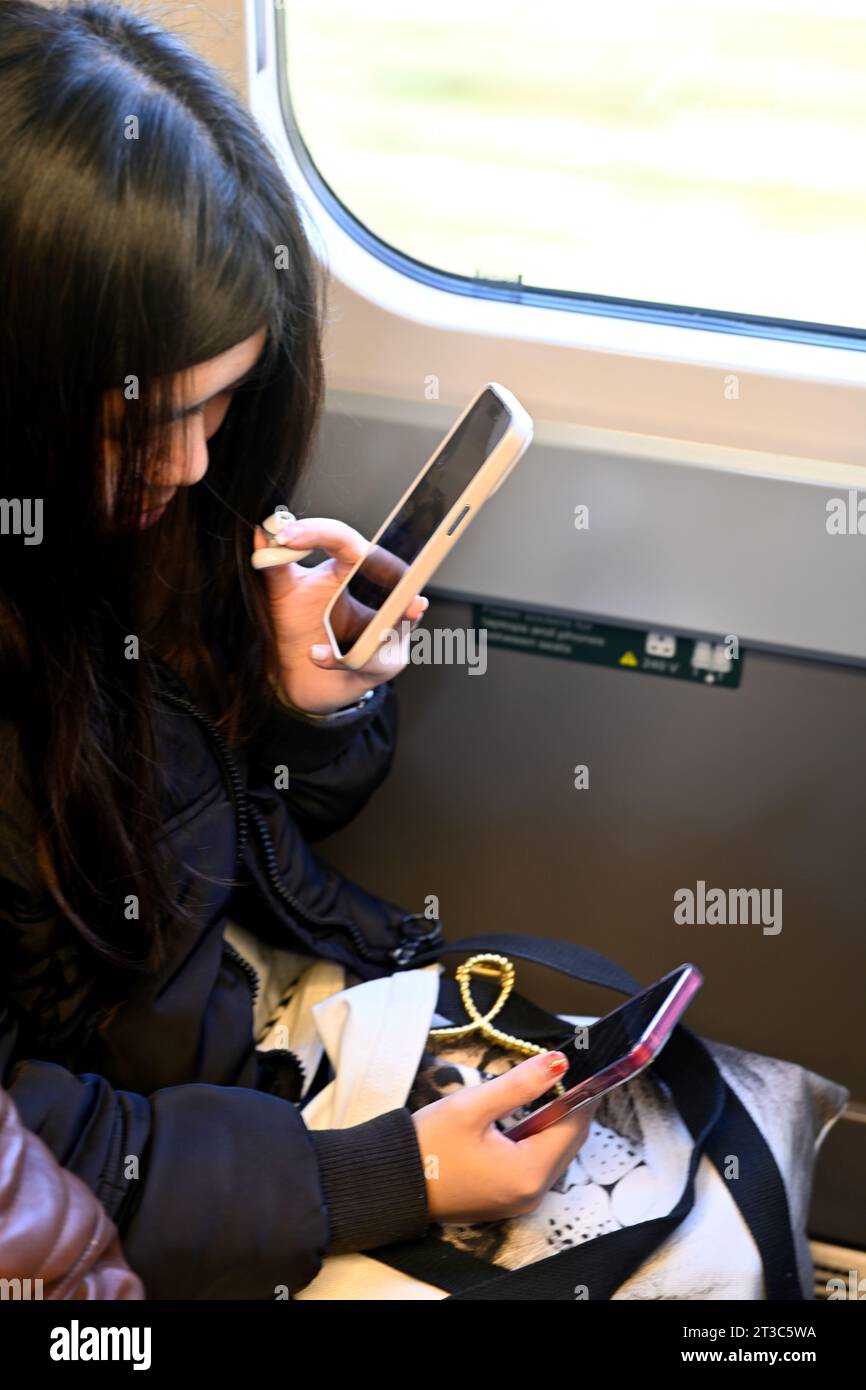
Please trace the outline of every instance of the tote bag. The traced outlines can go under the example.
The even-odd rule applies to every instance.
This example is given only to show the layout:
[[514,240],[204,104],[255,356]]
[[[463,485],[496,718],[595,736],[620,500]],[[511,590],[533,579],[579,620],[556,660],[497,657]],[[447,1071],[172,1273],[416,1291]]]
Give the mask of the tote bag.
[[[811,1262],[804,1228],[815,1152],[846,1101],[848,1092],[798,1066],[704,1041],[680,1024],[649,1071],[613,1093],[639,1116],[655,1116],[655,1139],[632,1178],[642,1177],[650,1215],[514,1268],[479,1255],[453,1228],[434,1226],[423,1240],[325,1259],[321,1273],[295,1297],[302,1299],[588,1299],[681,1297],[797,1299],[811,1296]],[[455,983],[439,962],[342,989],[342,969],[318,960],[300,973],[283,1036],[305,1038],[308,1076],[324,1050],[335,1072],[334,1079],[301,1107],[309,1128],[342,1128],[409,1102],[427,1049],[429,1028],[465,1019]],[[496,933],[445,944],[442,954],[493,952],[545,965],[565,975],[633,995],[640,988],[627,973],[600,954],[562,941]],[[508,1032],[547,1047],[563,1037],[563,1021],[514,994],[496,1020]],[[512,1237],[520,1232],[520,1220],[487,1224]],[[250,958],[256,945],[238,933],[233,944]],[[506,1251],[524,1253],[526,1240],[499,1242]],[[596,1147],[600,1152],[615,1136],[601,1126]],[[600,1183],[580,1196],[608,1198]]]

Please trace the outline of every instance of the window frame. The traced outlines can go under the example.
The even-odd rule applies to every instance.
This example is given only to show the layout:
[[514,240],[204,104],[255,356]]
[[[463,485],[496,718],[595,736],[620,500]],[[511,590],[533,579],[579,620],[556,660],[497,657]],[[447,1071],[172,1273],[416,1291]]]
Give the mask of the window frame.
[[857,328],[645,300],[628,299],[584,291],[557,289],[462,275],[422,262],[389,242],[366,225],[322,175],[297,121],[286,66],[282,59],[287,47],[286,8],[277,8],[276,44],[278,89],[288,140],[305,181],[334,221],[371,254],[400,273],[432,287],[454,294],[564,312],[600,315],[635,321],[665,324],[685,328],[839,347],[866,353],[866,328]]
[[[762,453],[761,474],[776,472],[770,454],[815,460],[814,481],[827,481],[826,461],[844,466],[840,475],[854,486],[866,486],[866,453],[857,442],[866,432],[866,331],[619,300],[457,276],[430,267],[383,241],[349,211],[319,172],[297,125],[283,56],[287,16],[280,0],[264,5],[247,0],[248,74],[251,109],[271,140],[298,199],[313,246],[329,270],[333,300],[341,304],[341,321],[328,329],[340,349],[330,359],[329,384],[339,389],[407,398],[407,383],[388,372],[388,355],[349,365],[359,342],[386,331],[411,336],[418,355],[418,332],[427,329],[453,336],[461,366],[448,376],[448,399],[459,405],[477,389],[477,347],[483,339],[488,379],[507,379],[519,393],[521,372],[496,366],[497,361],[516,362],[515,348],[550,357],[547,380],[559,373],[564,389],[546,390],[541,405],[529,395],[525,402],[553,422],[579,425],[584,418],[569,396],[566,380],[575,371],[599,376],[622,368],[624,393],[644,363],[662,367],[669,397],[688,402],[702,372],[746,375],[752,399],[735,426],[715,408],[704,417],[686,410],[680,427],[669,406],[656,409],[645,399],[622,420],[615,411],[585,423],[620,433],[728,446],[734,451],[726,464],[716,458],[716,466],[755,472],[755,461],[733,456],[744,449]],[[476,370],[470,372],[465,349],[468,334],[476,344]]]

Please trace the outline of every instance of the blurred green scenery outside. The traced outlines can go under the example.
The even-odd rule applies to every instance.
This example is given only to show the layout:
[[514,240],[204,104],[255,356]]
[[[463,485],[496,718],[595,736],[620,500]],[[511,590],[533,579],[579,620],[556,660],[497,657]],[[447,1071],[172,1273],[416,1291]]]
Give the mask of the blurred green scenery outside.
[[285,0],[288,82],[298,128],[320,173],[350,212],[389,245],[439,270],[548,288],[865,329],[866,285],[861,269],[866,238],[866,0],[672,0],[606,0],[601,4],[577,0],[441,0],[425,6],[407,0]]

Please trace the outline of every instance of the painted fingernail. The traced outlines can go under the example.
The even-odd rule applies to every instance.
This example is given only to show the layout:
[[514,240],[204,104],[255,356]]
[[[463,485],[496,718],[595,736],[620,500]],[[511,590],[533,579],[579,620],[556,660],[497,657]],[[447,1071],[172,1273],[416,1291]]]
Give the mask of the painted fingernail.
[[546,1053],[542,1057],[542,1061],[545,1069],[550,1075],[555,1076],[561,1075],[568,1067],[568,1062],[565,1056],[561,1052],[555,1051]]
[[303,526],[298,523],[293,523],[281,529],[277,534],[277,539],[282,542],[294,540],[303,535]]
[[425,598],[421,598],[420,601],[423,606],[421,611],[426,611],[429,607],[429,599]]
[[319,660],[323,660],[329,655],[329,647],[325,644],[315,644],[310,648],[312,659]]

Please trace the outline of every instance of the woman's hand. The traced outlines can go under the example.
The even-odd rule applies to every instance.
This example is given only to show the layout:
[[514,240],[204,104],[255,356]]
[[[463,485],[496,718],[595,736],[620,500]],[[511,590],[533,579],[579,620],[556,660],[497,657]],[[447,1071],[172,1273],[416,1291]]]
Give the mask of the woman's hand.
[[[476,1223],[523,1215],[535,1209],[584,1143],[598,1100],[580,1109],[530,1137],[516,1143],[496,1128],[493,1122],[546,1093],[567,1068],[566,1058],[556,1051],[527,1059],[500,1077],[457,1091],[415,1112],[412,1116],[425,1168],[430,1218],[438,1223]],[[554,1059],[562,1059],[558,1071],[550,1070]]]
[[[281,692],[292,705],[311,713],[328,713],[359,700],[365,691],[390,679],[406,666],[404,660],[383,665],[375,661],[358,671],[349,670],[334,659],[323,623],[323,615],[332,596],[361,556],[370,554],[378,571],[376,577],[393,581],[404,564],[378,547],[371,554],[369,543],[354,529],[334,519],[313,518],[288,525],[277,536],[295,549],[324,549],[330,558],[310,568],[296,562],[263,570],[276,632],[282,678]],[[374,615],[347,595],[341,605],[343,627]],[[419,595],[414,597],[402,619],[413,629],[429,603]],[[257,551],[269,543],[262,527],[255,528],[254,546]],[[342,635],[336,615],[335,633],[339,641]]]

